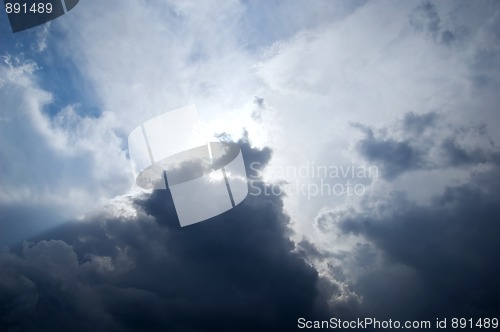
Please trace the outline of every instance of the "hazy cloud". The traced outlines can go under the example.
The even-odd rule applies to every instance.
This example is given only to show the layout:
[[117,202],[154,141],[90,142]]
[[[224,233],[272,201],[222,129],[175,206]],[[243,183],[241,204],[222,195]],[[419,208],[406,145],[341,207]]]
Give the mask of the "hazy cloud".
[[453,42],[456,38],[455,34],[451,31],[442,27],[442,20],[434,4],[428,1],[425,1],[414,9],[410,14],[410,25],[416,29],[416,30],[421,31],[431,36],[436,42],[445,44],[447,45]]

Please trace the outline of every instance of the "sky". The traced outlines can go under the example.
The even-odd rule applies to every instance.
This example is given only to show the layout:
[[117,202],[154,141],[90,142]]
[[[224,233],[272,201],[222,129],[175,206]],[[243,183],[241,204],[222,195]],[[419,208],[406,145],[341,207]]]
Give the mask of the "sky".
[[[475,323],[500,317],[500,288],[497,281],[500,228],[500,114],[500,4],[496,1],[270,1],[84,0],[66,14],[50,22],[22,32],[12,33],[5,10],[0,12],[0,331],[287,331],[300,329],[299,318],[307,322],[372,318],[384,321],[429,321],[435,324],[437,319],[468,318]],[[194,103],[211,139],[232,140],[240,145],[247,172],[249,195],[236,207],[209,220],[181,229],[169,190],[143,190],[135,185],[126,138],[135,127],[156,115]]]

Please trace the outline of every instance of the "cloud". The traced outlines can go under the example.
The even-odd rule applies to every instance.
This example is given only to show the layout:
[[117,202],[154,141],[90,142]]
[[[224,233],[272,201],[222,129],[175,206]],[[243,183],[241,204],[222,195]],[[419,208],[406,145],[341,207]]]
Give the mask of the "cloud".
[[[179,1],[123,1],[119,5],[89,0],[51,25],[46,48],[35,63],[13,60],[1,67],[0,150],[2,166],[0,215],[3,237],[10,240],[13,225],[21,225],[31,232],[31,225],[74,216],[97,206],[97,201],[126,192],[131,182],[123,137],[140,122],[166,111],[195,101],[213,133],[228,133],[224,137],[238,137],[245,126],[253,136],[258,128],[261,151],[246,148],[245,159],[270,163],[267,170],[310,161],[329,166],[369,163],[378,165],[384,178],[368,183],[366,195],[359,200],[327,197],[307,201],[301,197],[249,197],[245,204],[215,219],[181,231],[167,192],[156,192],[142,198],[116,197],[101,214],[95,212],[37,237],[28,245],[2,252],[0,298],[4,310],[1,328],[20,326],[27,330],[72,329],[77,321],[81,330],[127,330],[147,324],[150,329],[201,329],[196,322],[220,331],[236,320],[249,320],[248,329],[260,329],[266,321],[274,330],[284,327],[277,322],[295,323],[298,312],[322,318],[327,307],[337,317],[435,318],[436,313],[473,315],[494,312],[498,289],[485,271],[493,271],[497,212],[493,203],[498,197],[498,143],[500,132],[492,129],[498,121],[498,4],[472,5],[467,2],[439,3],[375,2],[341,5],[322,2],[281,6],[278,2],[208,2],[195,6]],[[67,75],[78,79],[90,94],[74,97],[60,96]],[[42,75],[55,52],[53,63],[65,63],[63,76]],[[416,201],[410,192],[421,190],[427,202]],[[96,112],[77,106],[79,102],[100,107]],[[232,319],[222,320],[214,321],[228,312]]]
[[[6,329],[35,330],[68,329],[76,331],[101,330],[122,331],[147,330],[151,331],[274,330],[294,328],[298,317],[324,318],[328,309],[324,296],[319,296],[319,277],[315,269],[306,263],[300,255],[294,252],[294,243],[288,238],[290,218],[283,212],[282,197],[249,195],[245,201],[228,212],[207,221],[184,228],[179,227],[171,197],[165,189],[128,200],[137,215],[119,216],[109,210],[86,218],[83,222],[66,224],[39,237],[16,251],[2,253],[0,268],[4,272],[1,287],[17,290],[4,293],[0,300],[4,309],[1,321]],[[248,143],[240,142],[246,163],[257,162],[264,167],[270,157],[270,151],[252,149]],[[259,179],[253,178],[254,185],[265,186]]]
[[[383,203],[388,210],[385,216],[381,217],[365,212],[342,221],[339,225],[343,232],[363,235],[382,251],[390,265],[404,267],[408,270],[409,277],[389,277],[396,287],[388,286],[388,290],[392,290],[402,283],[409,282],[404,288],[410,288],[416,285],[425,296],[418,295],[420,301],[412,303],[404,301],[406,314],[438,315],[464,315],[485,316],[493,314],[499,309],[494,300],[500,295],[500,290],[494,276],[499,272],[496,263],[496,253],[499,248],[496,240],[500,234],[500,229],[496,222],[500,214],[497,202],[500,197],[497,185],[498,168],[480,175],[471,184],[449,188],[428,206],[420,206],[404,200],[391,199]],[[370,278],[369,273],[359,283],[359,287],[365,287]],[[379,296],[375,295],[370,301],[375,301]],[[392,311],[381,309],[381,313]]]
[[451,31],[442,27],[442,21],[440,16],[437,10],[435,5],[428,1],[426,1],[419,5],[411,12],[410,17],[410,25],[417,30],[425,33],[431,36],[436,42],[441,43],[447,45],[451,43],[456,39],[456,35]]
[[[0,112],[0,168],[2,175],[0,182],[0,206],[3,212],[0,220],[2,227],[1,241],[12,243],[43,228],[47,228],[67,218],[73,218],[104,200],[126,191],[131,185],[129,163],[121,147],[122,143],[118,133],[114,116],[109,113],[104,113],[98,118],[78,115],[78,105],[69,105],[58,111],[57,116],[49,117],[47,110],[53,103],[54,95],[37,84],[38,65],[34,62],[8,55],[0,66],[0,94],[2,101]],[[7,220],[7,216],[15,220]]]
[[[419,203],[409,198],[405,190],[397,190],[392,187],[375,187],[357,203],[346,208],[329,209],[320,213],[316,219],[317,230],[348,244],[346,248],[327,251],[309,250],[311,256],[323,266],[333,278],[349,285],[349,292],[361,296],[360,312],[381,318],[404,319],[432,319],[436,317],[485,317],[494,315],[500,309],[496,300],[500,294],[500,289],[496,280],[498,269],[496,254],[500,248],[496,239],[500,236],[500,228],[497,221],[500,216],[498,202],[500,198],[499,184],[500,166],[497,150],[489,145],[487,134],[475,127],[444,127],[439,117],[434,114],[416,115],[408,114],[399,122],[399,126],[380,131],[389,137],[404,135],[399,141],[388,138],[376,139],[371,129],[363,128],[366,136],[360,141],[361,151],[366,158],[380,162],[389,179],[416,168],[448,167],[465,167],[467,176],[459,183],[449,184],[438,194],[433,195],[427,203]],[[475,133],[489,149],[459,147],[460,153],[446,144],[461,137],[470,143]],[[401,161],[406,154],[393,147],[399,144],[418,151],[417,160],[406,164]],[[434,147],[444,157],[439,160],[432,160],[432,151]],[[425,143],[427,135],[435,140],[430,146]],[[419,128],[419,134],[414,133],[410,128]]]
[[[437,110],[467,122],[473,112],[486,123],[492,123],[496,116],[497,89],[489,85],[479,91],[485,98],[469,98],[472,81],[495,82],[495,51],[487,53],[488,40],[493,40],[496,30],[495,7],[490,12],[481,6],[466,7],[466,3],[418,5],[414,3],[358,2],[340,5],[322,1],[312,4],[231,1],[221,5],[211,2],[195,6],[176,1],[140,3],[133,1],[122,2],[119,6],[88,1],[52,24],[46,53],[56,50],[61,61],[79,72],[78,78],[92,93],[85,97],[99,107],[98,111],[113,115],[113,124],[124,136],[139,123],[165,111],[192,103],[197,103],[202,119],[210,123],[210,133],[230,132],[234,136],[246,127],[261,146],[269,146],[280,152],[273,157],[276,166],[298,165],[307,159],[330,165],[348,164],[358,159],[353,143],[359,134],[348,125],[352,122],[362,122],[374,127],[395,119],[410,111],[421,113]],[[449,30],[458,38],[446,48],[412,26],[412,14],[426,24],[437,14],[440,31]],[[318,209],[333,202],[318,199],[307,207],[307,215],[300,222],[307,228]],[[265,100],[266,110],[260,112],[252,102],[255,95]],[[394,137],[393,153],[408,149]],[[292,206],[287,198],[287,209],[299,210],[300,202]],[[407,163],[420,157],[410,154]],[[483,55],[492,61],[481,61]]]
[[500,162],[500,153],[485,131],[484,125],[472,125],[457,127],[445,121],[435,112],[420,114],[408,113],[391,128],[383,128],[378,130],[376,135],[373,129],[356,123],[352,126],[364,132],[364,138],[357,142],[356,147],[358,151],[364,158],[380,167],[385,178],[391,180],[407,172],[418,170],[442,169]]
[[[103,8],[101,3],[94,1],[79,5],[78,13],[71,22],[65,22],[62,31],[65,37],[61,43],[79,51],[66,53],[66,59],[76,64],[85,81],[95,87],[95,97],[100,101],[101,109],[116,114],[118,124],[127,132],[148,119],[169,110],[193,103],[197,105],[204,120],[211,119],[224,110],[233,110],[252,98],[256,88],[256,81],[251,73],[252,60],[247,52],[239,46],[239,20],[244,14],[244,4],[231,0],[222,5],[211,2],[194,5],[176,1],[166,2],[155,1],[153,5],[131,1],[122,2],[119,6],[110,4]],[[133,17],[132,21],[123,18]]]

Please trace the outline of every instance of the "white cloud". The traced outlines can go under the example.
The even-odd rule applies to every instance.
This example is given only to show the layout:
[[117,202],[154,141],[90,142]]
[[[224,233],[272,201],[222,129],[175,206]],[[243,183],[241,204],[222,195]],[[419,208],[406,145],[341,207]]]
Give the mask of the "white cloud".
[[183,2],[149,4],[133,1],[124,1],[119,4],[90,2],[80,5],[78,15],[66,24],[68,40],[61,41],[71,45],[69,57],[77,64],[84,77],[96,86],[97,96],[102,102],[103,109],[115,113],[120,124],[128,132],[139,123],[163,112],[193,103],[197,104],[202,115],[211,120],[214,113],[239,107],[254,94],[255,82],[251,74],[251,62],[245,52],[238,48],[235,25],[242,13],[241,5],[236,2],[215,3],[209,2],[194,6]]
[[[124,1],[118,6],[112,3],[95,5],[90,1],[82,5],[74,19],[64,21],[72,51],[69,56],[94,86],[105,111],[114,113],[119,124],[126,132],[142,121],[162,112],[195,102],[213,132],[225,131],[237,136],[244,126],[258,137],[258,145],[270,145],[275,152],[270,166],[299,165],[308,160],[327,165],[338,165],[365,162],[354,150],[354,143],[362,137],[350,125],[353,121],[382,126],[411,111],[418,114],[433,111],[456,117],[458,124],[470,118],[471,108],[483,109],[478,120],[491,118],[491,102],[487,105],[471,97],[471,60],[484,43],[475,41],[475,36],[492,39],[485,31],[491,30],[492,21],[479,21],[485,10],[467,9],[460,3],[445,2],[435,6],[440,28],[453,34],[454,40],[447,44],[411,24],[410,19],[419,4],[383,1],[343,7],[337,10],[323,8],[320,12],[305,8],[299,21],[292,18],[288,25],[279,19],[275,20],[277,35],[291,37],[275,42],[269,49],[248,49],[245,38],[257,28],[247,22],[258,22],[257,18],[247,16],[254,8],[235,1],[221,3],[207,2],[200,4],[174,1],[169,3]],[[305,202],[302,196],[287,198],[289,213],[297,217],[296,225],[298,232],[314,232],[311,221],[323,207],[356,204],[352,199],[325,197]],[[250,116],[254,111],[253,99],[255,95],[264,98],[269,110],[266,120],[258,122]],[[300,5],[292,4],[287,10],[301,12]],[[270,7],[278,17],[284,7]],[[331,20],[326,19],[320,14],[331,11]],[[316,8],[337,6],[320,3]],[[443,183],[435,187],[436,193],[447,183]],[[413,186],[410,182],[405,190],[411,191]],[[463,20],[467,11],[472,17]]]
[[[485,85],[479,93],[488,97],[483,99],[474,94],[473,76],[476,71],[471,64],[488,41],[492,41],[491,30],[497,14],[475,9],[469,10],[460,3],[441,3],[437,9],[443,27],[452,29],[456,40],[447,46],[410,26],[409,15],[419,3],[413,2],[370,2],[342,20],[297,34],[292,38],[275,44],[265,59],[258,64],[258,74],[267,86],[260,95],[278,112],[275,117],[280,119],[274,154],[270,167],[286,165],[300,165],[310,160],[325,165],[334,165],[366,162],[355,152],[355,143],[361,138],[349,123],[358,122],[384,127],[408,112],[422,113],[436,111],[458,127],[472,120],[476,123],[486,123],[493,134],[495,128],[489,124],[498,123],[498,117],[492,114],[499,102],[498,97],[493,97],[498,85]],[[296,214],[302,214],[302,224],[297,227],[307,234],[314,234],[310,221],[322,207],[356,206],[356,200],[326,197],[309,202],[303,197],[288,197],[288,208]],[[447,176],[445,181],[435,181],[435,170],[418,177],[420,186],[415,186],[415,181],[398,182],[398,188],[422,197],[422,186],[429,185],[424,192],[427,196],[439,193],[445,186],[456,181],[456,176]],[[377,186],[391,191],[391,186],[379,181]],[[500,136],[495,132],[492,139],[498,142]],[[487,20],[477,20],[486,16],[492,16]]]
[[[9,209],[18,210],[21,205],[25,213],[31,210],[31,222],[38,222],[37,231],[43,224],[52,225],[100,206],[106,199],[122,193],[131,185],[129,164],[124,153],[120,146],[121,141],[114,132],[116,122],[111,114],[105,112],[98,118],[83,117],[76,114],[72,105],[61,110],[55,118],[48,117],[45,111],[53,101],[52,93],[45,90],[36,83],[39,72],[34,62],[24,62],[8,55],[0,66],[0,93],[2,104],[0,111],[0,167],[2,175],[0,179],[0,204],[4,212]],[[35,231],[7,212],[6,217],[1,219],[3,231],[2,237],[8,236],[9,232],[17,227],[29,234]],[[36,214],[42,210],[46,212],[41,215]]]

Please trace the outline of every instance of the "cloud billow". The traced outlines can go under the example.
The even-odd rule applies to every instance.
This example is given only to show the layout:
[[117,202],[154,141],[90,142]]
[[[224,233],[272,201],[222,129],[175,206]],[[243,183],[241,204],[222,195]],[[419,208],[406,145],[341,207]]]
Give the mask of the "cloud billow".
[[[298,317],[324,317],[327,305],[318,294],[318,272],[293,251],[295,246],[289,238],[289,218],[283,211],[282,198],[277,196],[249,196],[243,203],[231,210],[206,222],[184,228],[179,227],[171,197],[167,190],[157,190],[150,195],[134,199],[133,204],[137,212],[135,217],[117,217],[105,212],[78,223],[70,223],[48,232],[14,252],[3,252],[0,262],[2,273],[0,288],[14,290],[2,293],[1,327],[9,331],[45,331],[59,329],[78,331],[166,331],[281,330],[295,328]],[[247,163],[257,161],[264,165],[269,160],[271,151],[251,149],[248,143],[240,142]]]
[[[354,289],[359,289],[366,299],[365,305],[382,304],[374,291],[366,287],[382,287],[390,299],[388,302],[398,303],[405,308],[401,314],[412,316],[420,314],[424,317],[467,315],[473,317],[484,317],[493,315],[500,310],[497,300],[500,294],[496,276],[500,273],[497,262],[500,210],[498,203],[500,196],[498,183],[499,168],[485,174],[483,179],[476,179],[475,183],[449,188],[441,195],[437,196],[429,206],[421,206],[405,199],[395,197],[383,202],[386,210],[383,217],[369,210],[347,217],[339,222],[339,228],[343,233],[361,235],[382,251],[386,263],[393,268],[372,269],[359,279]],[[409,271],[407,276],[389,273],[395,267],[406,267]],[[396,289],[403,285],[406,293],[410,293],[410,301],[397,295]],[[387,307],[381,306],[379,315],[392,315]],[[378,283],[373,279],[385,273],[386,282]]]

